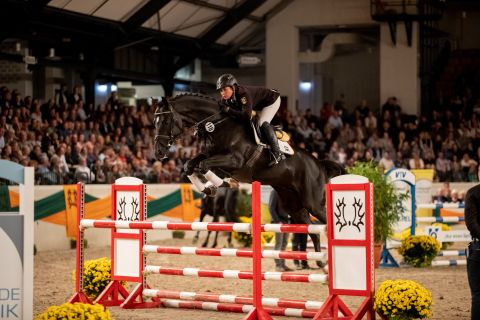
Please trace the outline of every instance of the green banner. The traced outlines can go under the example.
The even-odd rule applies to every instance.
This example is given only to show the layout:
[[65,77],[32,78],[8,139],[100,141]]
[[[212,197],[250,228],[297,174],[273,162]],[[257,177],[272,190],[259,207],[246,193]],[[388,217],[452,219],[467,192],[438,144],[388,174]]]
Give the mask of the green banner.
[[[65,202],[64,191],[62,190],[51,195],[45,198],[35,201],[34,209],[35,215],[35,221],[48,217],[61,211],[65,210],[66,207]],[[97,200],[97,198],[87,194],[85,196],[85,202],[87,203],[92,201]]]
[[[14,211],[10,204],[10,199],[9,194],[8,185],[0,185],[0,211],[6,212],[10,212]],[[15,210],[18,211],[18,210],[19,209]]]
[[164,212],[174,208],[181,204],[181,197],[180,190],[177,190],[161,198],[150,201],[147,204],[147,212],[149,218],[164,213]]

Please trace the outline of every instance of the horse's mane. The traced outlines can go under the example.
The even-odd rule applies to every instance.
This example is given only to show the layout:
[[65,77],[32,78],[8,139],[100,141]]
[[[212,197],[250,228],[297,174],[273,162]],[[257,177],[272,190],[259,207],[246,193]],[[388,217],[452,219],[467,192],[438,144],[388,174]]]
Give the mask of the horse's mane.
[[168,100],[173,101],[175,101],[180,98],[185,97],[194,97],[209,101],[213,102],[217,102],[217,99],[213,98],[213,97],[197,93],[181,93],[170,99]]

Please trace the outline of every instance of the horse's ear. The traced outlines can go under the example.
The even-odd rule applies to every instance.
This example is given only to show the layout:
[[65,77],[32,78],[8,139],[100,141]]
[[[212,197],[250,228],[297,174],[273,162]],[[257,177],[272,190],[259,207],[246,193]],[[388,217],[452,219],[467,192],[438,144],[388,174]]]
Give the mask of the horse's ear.
[[162,95],[161,99],[161,103],[164,105],[168,105],[168,101],[167,101],[166,97],[163,97]]

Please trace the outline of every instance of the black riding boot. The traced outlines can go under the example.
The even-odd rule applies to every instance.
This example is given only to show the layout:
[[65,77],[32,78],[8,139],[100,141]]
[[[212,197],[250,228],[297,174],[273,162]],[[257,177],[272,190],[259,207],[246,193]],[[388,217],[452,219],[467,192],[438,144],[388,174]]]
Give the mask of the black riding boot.
[[286,157],[283,154],[280,150],[276,136],[273,128],[268,122],[264,122],[260,127],[262,132],[264,136],[268,142],[271,148],[273,159],[269,164],[270,167],[278,163]]

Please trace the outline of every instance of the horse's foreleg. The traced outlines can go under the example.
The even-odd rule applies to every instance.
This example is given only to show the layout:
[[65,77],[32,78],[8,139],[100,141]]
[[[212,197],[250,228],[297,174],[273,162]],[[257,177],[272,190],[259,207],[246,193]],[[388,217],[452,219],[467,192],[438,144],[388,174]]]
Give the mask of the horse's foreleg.
[[[204,207],[201,211],[200,218],[199,217],[199,222],[203,222],[203,220],[205,217],[207,213]],[[197,242],[199,238],[199,235],[200,231],[197,231],[194,237],[192,242],[194,243],[198,243]]]
[[216,187],[211,183],[213,182],[207,181],[205,184],[201,179],[199,174],[195,173],[192,174],[187,176],[194,186],[201,192],[206,194],[210,196],[214,196],[215,194]]

